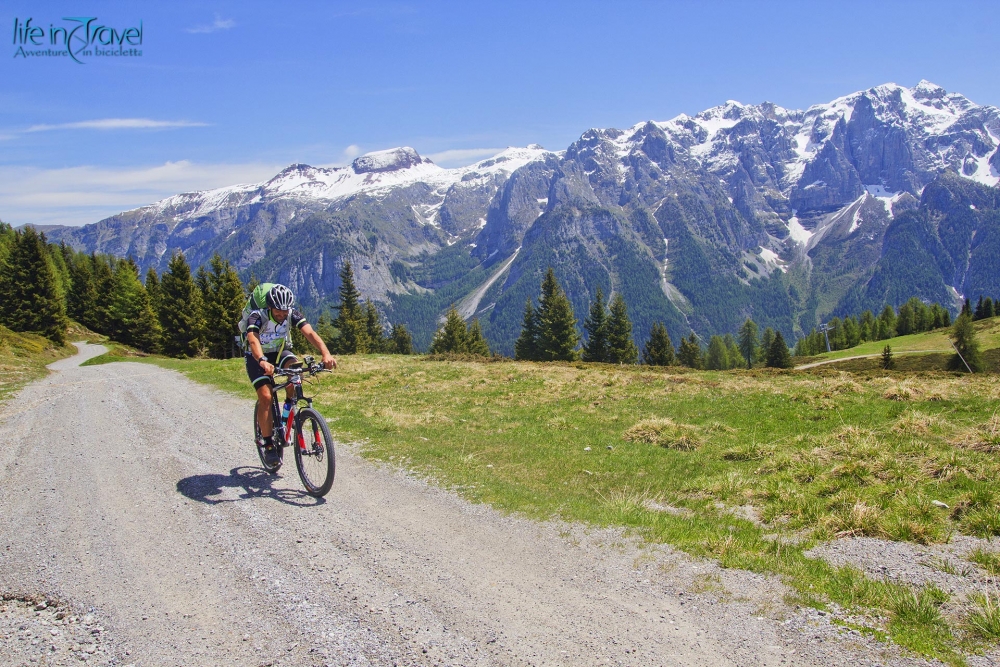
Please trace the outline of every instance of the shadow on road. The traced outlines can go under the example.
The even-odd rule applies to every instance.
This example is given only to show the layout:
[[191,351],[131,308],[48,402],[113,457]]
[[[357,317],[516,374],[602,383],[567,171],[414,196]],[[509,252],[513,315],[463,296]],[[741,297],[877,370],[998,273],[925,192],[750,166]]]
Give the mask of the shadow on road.
[[[231,470],[229,475],[217,474],[194,475],[180,480],[176,486],[177,490],[185,496],[196,501],[214,505],[261,497],[268,497],[290,505],[301,506],[312,506],[324,504],[325,498],[314,498],[301,490],[293,489],[281,489],[273,487],[274,482],[281,478],[268,473],[261,468],[249,467],[236,467]],[[236,499],[225,493],[227,487],[243,490]]]

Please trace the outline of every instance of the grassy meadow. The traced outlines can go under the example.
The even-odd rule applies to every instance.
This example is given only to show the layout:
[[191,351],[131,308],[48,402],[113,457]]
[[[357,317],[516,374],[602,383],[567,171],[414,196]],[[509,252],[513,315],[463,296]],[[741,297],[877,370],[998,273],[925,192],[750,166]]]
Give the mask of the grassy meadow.
[[[58,346],[40,335],[14,332],[0,325],[0,401],[5,400],[27,383],[45,376],[48,372],[44,366],[58,360],[69,356],[77,352],[73,345]],[[71,329],[71,334],[78,335],[81,331]]]
[[[1000,535],[1000,376],[939,373],[847,373],[822,367],[809,372],[755,370],[708,372],[588,364],[500,362],[367,355],[343,357],[340,368],[311,387],[337,438],[360,443],[364,457],[411,469],[471,500],[539,519],[557,518],[603,526],[623,526],[651,541],[668,543],[694,555],[715,559],[722,565],[780,576],[795,592],[797,602],[822,608],[836,605],[868,619],[858,628],[955,665],[964,663],[963,655],[999,637],[982,628],[1000,627],[1000,611],[993,599],[954,600],[934,586],[916,590],[803,555],[817,541],[861,535],[923,543],[946,542],[953,534]],[[249,420],[251,395],[241,361],[159,360],[155,362],[246,397]],[[992,554],[984,552],[975,566],[986,568]]]

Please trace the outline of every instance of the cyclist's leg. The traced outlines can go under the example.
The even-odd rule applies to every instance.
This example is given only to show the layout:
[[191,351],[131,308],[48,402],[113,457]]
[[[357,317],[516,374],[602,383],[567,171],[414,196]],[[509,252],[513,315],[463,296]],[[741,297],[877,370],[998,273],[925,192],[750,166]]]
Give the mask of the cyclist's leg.
[[[282,368],[287,368],[294,364],[299,362],[297,356],[291,351],[283,348],[279,356],[277,365]],[[288,385],[285,390],[286,396],[286,402],[293,403],[295,398],[295,390],[293,385]]]
[[[250,380],[257,394],[257,420],[263,437],[268,438],[272,436],[273,430],[271,407],[273,379],[264,373],[258,362],[249,355],[246,356],[246,369]],[[273,354],[268,354],[264,357],[273,364],[277,355]]]

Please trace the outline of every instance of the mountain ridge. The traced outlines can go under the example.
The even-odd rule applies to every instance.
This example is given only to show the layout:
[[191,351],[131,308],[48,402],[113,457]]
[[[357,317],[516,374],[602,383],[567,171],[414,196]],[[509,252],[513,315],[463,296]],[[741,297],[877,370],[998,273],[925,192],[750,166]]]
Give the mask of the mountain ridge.
[[[993,192],[1000,178],[1000,112],[923,80],[912,89],[888,83],[801,110],[788,110],[769,102],[748,106],[731,101],[691,116],[683,114],[667,121],[642,121],[625,130],[592,128],[563,151],[547,151],[536,145],[510,149],[466,167],[443,169],[407,146],[365,154],[346,167],[328,168],[292,164],[265,182],[176,195],[78,229],[50,231],[50,237],[83,249],[134,257],[141,266],[162,269],[171,252],[182,251],[197,265],[218,251],[246,274],[288,282],[312,309],[327,307],[337,292],[339,267],[346,258],[353,262],[362,294],[377,301],[389,316],[413,320],[417,345],[426,344],[443,309],[461,301],[464,313],[482,318],[489,342],[505,352],[511,347],[525,298],[536,295],[542,256],[555,263],[579,316],[598,286],[607,295],[627,291],[640,341],[655,320],[666,321],[674,334],[732,332],[733,323],[749,315],[794,337],[830,314],[911,288],[918,297],[947,296],[953,310],[965,293],[990,283],[978,255],[991,256],[993,244],[976,242],[980,226],[993,238],[988,206],[961,225],[962,239],[949,255],[953,263],[930,282],[910,285],[883,266],[883,240],[898,214],[920,209],[926,187],[944,178],[959,197],[970,197],[966,185]],[[876,276],[903,284],[880,291],[867,285]],[[959,215],[925,208],[927,217]]]

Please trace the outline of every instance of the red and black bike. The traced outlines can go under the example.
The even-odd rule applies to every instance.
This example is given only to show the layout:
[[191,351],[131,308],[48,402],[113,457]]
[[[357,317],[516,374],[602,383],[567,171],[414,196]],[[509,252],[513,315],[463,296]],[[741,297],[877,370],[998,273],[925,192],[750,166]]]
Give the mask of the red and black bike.
[[[255,404],[254,419],[255,442],[262,465],[269,473],[275,473],[282,467],[284,450],[287,446],[293,449],[298,472],[307,493],[315,497],[322,497],[331,489],[335,474],[335,453],[333,440],[325,419],[312,405],[312,397],[306,397],[303,393],[303,375],[307,376],[306,381],[321,372],[329,372],[311,357],[306,355],[303,364],[286,369],[275,368],[274,375],[276,379],[281,377],[285,380],[272,388],[272,403],[273,443],[278,449],[279,457],[277,462],[269,465],[266,460],[263,440],[258,423]],[[290,385],[294,388],[295,404],[286,419],[282,419],[278,396],[280,391]],[[300,403],[306,403],[305,407],[300,407]]]

